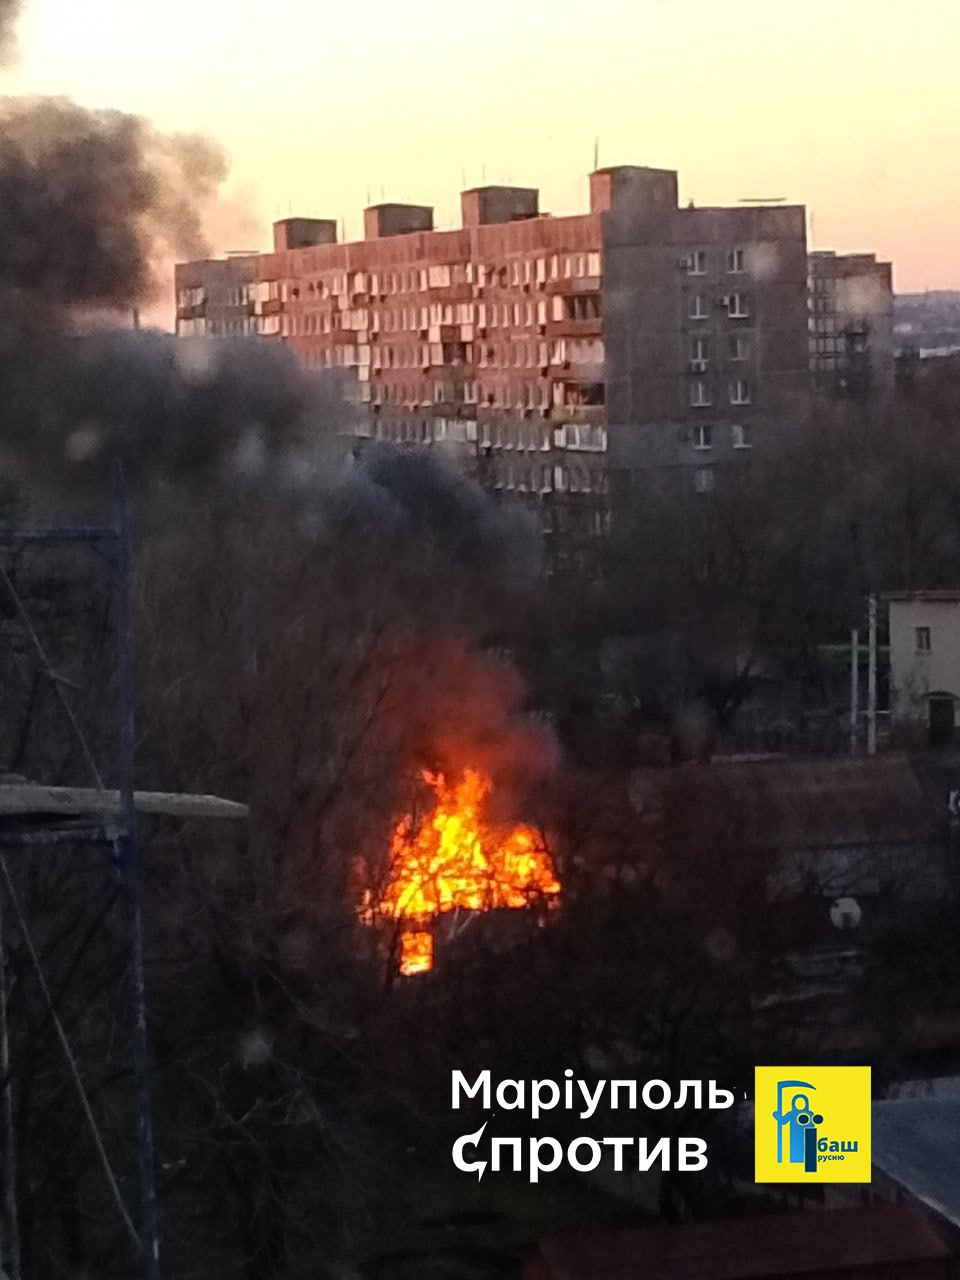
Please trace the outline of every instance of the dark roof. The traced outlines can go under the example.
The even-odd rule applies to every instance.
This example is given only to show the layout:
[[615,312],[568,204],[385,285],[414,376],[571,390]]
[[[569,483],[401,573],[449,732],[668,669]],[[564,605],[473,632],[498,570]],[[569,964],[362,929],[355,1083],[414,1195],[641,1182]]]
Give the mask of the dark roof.
[[685,766],[682,770],[650,771],[646,777],[662,786],[689,786],[706,799],[733,801],[746,832],[783,850],[923,842],[935,840],[941,834],[937,813],[905,755],[885,752],[873,757],[844,758],[781,759]]
[[960,590],[935,589],[935,590],[901,591],[891,591],[882,594],[881,599],[888,602],[922,602],[926,601],[939,602],[955,602],[960,601]]
[[[897,1275],[906,1279],[910,1274],[909,1263],[949,1260],[950,1251],[919,1208],[904,1203],[871,1205],[862,1208],[784,1213],[716,1222],[560,1237],[542,1242],[526,1274],[549,1280],[751,1280],[854,1273],[866,1280],[874,1267],[876,1276],[890,1277],[892,1264],[898,1265]],[[921,1274],[931,1276],[929,1266]]]
[[872,1146],[874,1164],[897,1183],[955,1225],[960,1226],[960,1100],[932,1099],[895,1099],[876,1102],[873,1109]]

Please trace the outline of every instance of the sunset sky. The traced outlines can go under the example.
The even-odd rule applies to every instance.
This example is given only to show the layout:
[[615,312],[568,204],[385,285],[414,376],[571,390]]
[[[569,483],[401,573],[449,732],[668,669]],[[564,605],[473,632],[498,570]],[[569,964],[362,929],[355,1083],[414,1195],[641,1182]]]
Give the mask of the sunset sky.
[[7,92],[66,94],[90,106],[113,106],[149,116],[160,128],[203,131],[218,139],[231,154],[231,212],[220,220],[217,249],[267,246],[269,221],[290,212],[345,218],[348,236],[360,234],[362,205],[383,198],[435,204],[438,225],[454,224],[461,185],[503,181],[540,186],[542,208],[558,214],[583,210],[596,136],[601,164],[635,163],[679,169],[682,200],[725,204],[741,197],[782,196],[809,206],[813,247],[873,251],[893,259],[898,290],[960,286],[960,91],[957,87],[960,11],[958,0],[929,0],[915,8],[882,0],[597,0],[490,0],[469,6],[431,0],[332,5],[311,0],[173,0],[149,5],[130,0],[28,0],[19,31],[19,60],[2,77]]

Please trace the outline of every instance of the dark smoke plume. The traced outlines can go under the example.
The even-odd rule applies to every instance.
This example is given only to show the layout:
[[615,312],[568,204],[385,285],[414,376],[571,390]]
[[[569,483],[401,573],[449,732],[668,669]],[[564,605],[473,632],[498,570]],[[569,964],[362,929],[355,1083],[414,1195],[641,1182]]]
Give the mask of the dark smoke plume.
[[0,99],[0,289],[21,290],[57,306],[130,306],[149,297],[159,285],[153,265],[166,254],[197,256],[204,251],[200,213],[227,174],[223,153],[201,137],[160,134],[139,117],[113,111],[90,110],[61,99]]
[[141,489],[168,482],[214,482],[228,485],[245,478],[258,484],[266,472],[291,465],[295,454],[315,440],[343,408],[332,389],[301,367],[291,351],[268,343],[177,338],[154,331],[104,331],[79,336],[68,332],[25,335],[22,329],[0,330],[0,377],[6,392],[0,407],[0,436],[5,454],[4,470],[16,472],[24,485],[45,486],[58,496],[101,486],[111,459],[122,460],[132,484]]

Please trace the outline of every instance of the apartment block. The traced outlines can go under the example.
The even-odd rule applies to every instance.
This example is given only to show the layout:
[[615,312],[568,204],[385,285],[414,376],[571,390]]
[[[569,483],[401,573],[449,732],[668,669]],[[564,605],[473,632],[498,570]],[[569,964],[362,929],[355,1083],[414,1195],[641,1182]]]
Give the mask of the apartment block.
[[874,254],[863,253],[843,255],[828,251],[817,251],[810,254],[808,287],[810,364],[815,390],[821,394],[843,397],[865,404],[884,403],[893,393],[895,364],[893,321],[894,304],[891,263],[878,261]]
[[177,333],[252,333],[289,344],[310,368],[351,370],[364,412],[359,430],[371,438],[437,445],[469,461],[485,485],[548,497],[605,494],[611,474],[662,466],[676,471],[690,488],[707,492],[714,484],[714,461],[748,457],[751,449],[782,437],[810,408],[805,210],[800,206],[679,207],[676,172],[623,165],[590,174],[588,212],[558,218],[541,211],[536,188],[487,186],[462,192],[460,228],[435,229],[431,206],[381,203],[364,211],[364,240],[338,244],[334,220],[297,218],[275,223],[273,252],[176,267]]

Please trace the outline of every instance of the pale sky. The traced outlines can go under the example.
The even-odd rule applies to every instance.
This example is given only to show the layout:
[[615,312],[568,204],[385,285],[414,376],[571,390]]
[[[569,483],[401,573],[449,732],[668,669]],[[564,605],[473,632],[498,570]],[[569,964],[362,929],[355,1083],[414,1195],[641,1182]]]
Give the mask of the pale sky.
[[468,5],[432,0],[374,0],[366,5],[305,0],[169,0],[28,0],[19,31],[19,60],[0,81],[6,92],[64,94],[90,106],[110,106],[147,115],[162,129],[204,131],[221,142],[232,157],[231,197],[251,218],[224,219],[216,249],[268,247],[270,221],[289,212],[345,218],[349,237],[360,235],[363,204],[383,198],[434,204],[438,225],[456,225],[460,186],[501,181],[540,187],[542,208],[558,214],[584,211],[596,136],[601,164],[634,163],[679,169],[682,201],[731,204],[741,197],[783,197],[809,206],[813,247],[873,251],[894,261],[898,290],[960,286],[960,0],[927,0],[913,8],[895,0],[493,0]]

